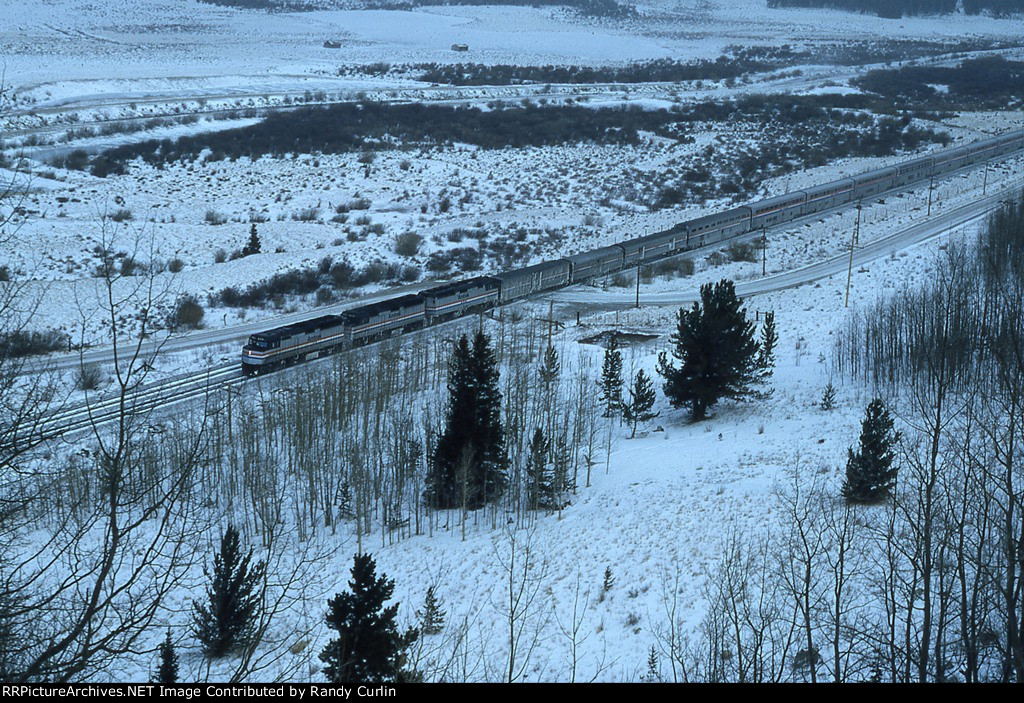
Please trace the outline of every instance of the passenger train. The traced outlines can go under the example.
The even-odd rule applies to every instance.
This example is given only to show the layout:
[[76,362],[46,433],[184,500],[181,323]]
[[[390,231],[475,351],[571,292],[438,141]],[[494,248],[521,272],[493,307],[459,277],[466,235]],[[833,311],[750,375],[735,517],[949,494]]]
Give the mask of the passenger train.
[[1024,148],[1024,129],[887,167],[680,223],[667,230],[601,248],[494,275],[466,279],[348,309],[338,315],[327,315],[251,335],[242,352],[242,371],[248,375],[255,375],[366,343],[390,334],[398,334],[467,314],[475,313],[541,292],[552,290],[648,263],[831,208],[890,191]]

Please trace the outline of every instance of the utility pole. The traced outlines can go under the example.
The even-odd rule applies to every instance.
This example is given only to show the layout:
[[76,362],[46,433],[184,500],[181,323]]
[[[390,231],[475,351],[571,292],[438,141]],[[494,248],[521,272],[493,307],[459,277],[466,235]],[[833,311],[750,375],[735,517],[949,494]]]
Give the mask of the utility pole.
[[229,383],[224,385],[227,397],[227,420],[228,438],[229,444],[233,446],[232,414],[231,388],[231,384]]
[[639,302],[640,280],[641,265],[638,263],[637,267],[636,280],[636,298],[635,307],[638,308],[640,307]]
[[934,176],[930,177],[929,194],[927,216],[930,216],[931,212],[932,202],[932,195],[934,188]]
[[560,330],[565,328],[561,322],[555,320],[553,316],[553,301],[549,301],[549,314],[547,318],[541,318],[539,322],[546,322],[548,326],[547,339],[547,346],[552,347],[553,329],[556,325]]
[[548,329],[547,342],[547,347],[551,349],[552,343],[552,328],[554,320],[553,317],[553,301],[549,301]]
[[766,229],[764,225],[762,227],[762,261],[762,276],[766,276],[766,248],[767,244],[766,235]]
[[983,197],[986,193],[987,189],[987,178],[989,167],[989,162],[986,160],[984,172],[983,187]]
[[846,294],[844,307],[848,307],[849,301],[849,297],[852,275],[852,267],[855,244],[859,235],[859,226],[861,206],[861,202],[858,200],[857,209],[857,221],[851,238],[849,264],[848,267],[848,277],[846,289]]
[[855,224],[854,233],[854,244],[859,246],[859,234],[862,204],[862,200],[858,200],[858,203],[856,207],[857,213]]

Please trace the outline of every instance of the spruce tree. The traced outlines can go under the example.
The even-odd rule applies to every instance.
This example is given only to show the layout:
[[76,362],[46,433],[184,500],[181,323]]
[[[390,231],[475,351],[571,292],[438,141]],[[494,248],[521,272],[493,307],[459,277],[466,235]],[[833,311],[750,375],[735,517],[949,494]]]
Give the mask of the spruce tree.
[[569,446],[569,439],[564,431],[556,436],[553,442],[549,442],[549,451],[553,467],[552,471],[553,495],[556,509],[560,509],[569,503],[565,495],[576,490],[570,470],[572,462],[572,451]]
[[704,420],[709,409],[722,399],[744,399],[756,394],[751,386],[761,379],[757,363],[760,345],[755,341],[753,323],[748,321],[731,281],[723,280],[716,284],[706,284],[701,287],[701,302],[695,302],[690,310],[679,309],[677,330],[671,337],[673,357],[681,363],[679,368],[669,361],[664,351],[659,356],[658,371],[665,378],[664,393],[674,407],[689,406],[694,421]]
[[560,364],[557,351],[552,346],[548,346],[545,351],[543,362],[539,372],[540,378],[546,393],[549,391],[552,384],[558,377],[560,373]]
[[229,524],[222,536],[220,550],[214,557],[214,564],[212,576],[204,565],[204,574],[210,581],[207,590],[206,603],[194,601],[192,632],[200,642],[204,653],[211,658],[218,658],[250,643],[262,595],[261,588],[266,571],[265,562],[251,563],[253,551],[242,554],[237,528]]
[[440,633],[442,631],[446,614],[441,608],[441,603],[435,593],[433,586],[429,586],[425,598],[423,610],[416,613],[416,618],[420,625],[419,630],[422,634],[428,635]]
[[895,456],[894,448],[900,438],[900,433],[893,431],[893,422],[880,398],[876,398],[869,403],[863,421],[858,450],[849,449],[845,480],[842,490],[844,498],[851,503],[875,503],[887,497],[895,485],[898,468],[893,463]]
[[449,367],[449,398],[445,426],[432,452],[425,495],[428,504],[437,509],[460,507],[477,508],[500,497],[505,487],[504,458],[504,434],[501,422],[501,396],[498,384],[499,378],[496,360],[486,335],[478,332],[471,346],[465,334],[457,341]]
[[821,410],[828,411],[833,410],[835,406],[836,392],[833,384],[830,380],[823,392],[822,399],[820,403]]
[[501,416],[501,393],[499,387],[500,377],[496,357],[488,336],[478,330],[473,343],[473,376],[477,395],[475,428],[477,437],[476,468],[473,484],[472,507],[479,507],[500,497],[504,491],[506,483],[505,468],[505,439]]
[[174,684],[178,683],[179,666],[178,659],[171,637],[170,629],[168,628],[165,640],[160,644],[159,649],[160,663],[154,683],[165,684]]
[[622,405],[623,418],[632,428],[631,438],[635,436],[638,424],[656,418],[660,413],[651,413],[656,397],[656,393],[651,380],[641,368],[637,373],[633,383],[628,390],[630,400]]
[[470,447],[475,420],[476,391],[471,366],[471,353],[467,336],[462,335],[455,345],[448,369],[448,388],[449,396],[445,426],[432,452],[426,483],[426,498],[429,506],[440,509],[460,506],[459,463],[466,449]]
[[410,628],[404,634],[398,631],[396,620],[399,604],[384,607],[384,603],[391,599],[394,589],[394,581],[387,578],[386,574],[376,577],[374,559],[368,554],[358,554],[354,558],[348,592],[340,593],[328,601],[327,625],[339,634],[325,646],[318,658],[326,664],[324,672],[330,683],[385,683],[407,681],[415,677],[413,673],[404,671],[407,658],[406,651],[417,639],[417,632]]
[[657,653],[655,646],[651,645],[649,652],[647,663],[647,670],[646,681],[651,682],[660,681],[659,665]]
[[527,481],[527,503],[530,510],[549,509],[555,505],[554,497],[555,493],[549,461],[549,444],[540,428],[536,428],[528,449],[528,458],[526,471]]
[[247,244],[243,247],[242,256],[247,256],[261,253],[261,245],[257,230],[256,223],[251,223],[249,240]]
[[774,350],[778,342],[778,336],[775,325],[775,317],[774,312],[766,312],[761,332],[761,337],[759,354],[758,359],[758,366],[765,376],[770,376],[773,372],[775,361]]
[[604,406],[603,417],[612,417],[618,413],[621,407],[623,382],[622,375],[622,355],[618,348],[617,335],[613,334],[605,351],[601,376],[599,381],[600,391],[600,398]]
[[610,566],[606,566],[604,573],[602,585],[598,601],[602,602],[614,586],[615,580]]

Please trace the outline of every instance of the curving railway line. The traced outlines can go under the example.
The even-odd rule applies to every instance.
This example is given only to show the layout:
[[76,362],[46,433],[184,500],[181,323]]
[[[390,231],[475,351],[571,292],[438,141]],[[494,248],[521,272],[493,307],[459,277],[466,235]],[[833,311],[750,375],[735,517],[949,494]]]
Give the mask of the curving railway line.
[[[749,225],[755,217],[761,217],[766,230],[854,205],[860,200],[854,197],[838,202],[835,182],[804,191],[794,199],[793,193],[678,225],[664,232],[617,245],[619,268],[596,267],[594,274],[572,279],[572,264],[594,260],[595,251],[572,256],[561,284],[542,287],[544,278],[536,273],[548,267],[563,267],[564,259],[490,277],[501,282],[523,280],[523,271],[537,286],[523,286],[513,299],[479,296],[489,306],[537,296],[578,306],[606,309],[631,305],[625,295],[601,294],[596,301],[593,292],[572,287],[574,283],[625,268],[631,250],[641,252],[627,265],[631,267],[649,262],[643,258],[646,245],[658,239],[675,241],[699,231],[713,217],[719,224],[715,238],[701,237],[690,246],[670,249],[656,258],[673,256],[762,230],[762,225],[734,230],[738,210]],[[154,411],[185,400],[197,398],[247,382],[237,362],[220,364],[195,374],[185,374],[141,387],[125,399],[116,394],[64,409],[46,417],[33,428],[32,441],[69,435],[116,420],[124,410],[132,414]],[[853,263],[860,265],[943,234],[986,216],[1008,197],[1016,196],[1016,184],[956,208],[945,210],[862,247],[854,253]],[[845,254],[798,269],[739,284],[736,291],[743,297],[786,289],[825,278],[846,269],[849,257]],[[922,159],[915,159],[885,170],[893,180],[890,188],[879,187],[879,171],[843,180],[868,184],[872,196],[903,188],[935,176],[934,169],[921,169]],[[1013,145],[998,154],[969,160],[971,146],[939,153],[946,164],[954,164],[940,175],[957,173],[1024,148],[1024,132],[1016,132],[1005,144]],[[387,292],[371,305],[349,306],[348,311],[389,309],[397,299],[403,306],[412,301],[427,307],[422,292],[393,298],[395,292]],[[458,311],[481,309],[475,306],[447,305],[435,294],[436,323],[459,317]],[[690,303],[694,295],[664,294],[645,295],[647,303],[664,305]],[[819,200],[827,206],[809,210],[805,207],[813,192],[827,194]],[[927,175],[900,182],[901,168]],[[793,217],[771,219],[786,208],[800,208]],[[297,314],[296,323],[284,326],[305,329],[309,321]],[[360,343],[372,343],[386,334],[367,335]],[[401,324],[383,332],[405,331],[406,326]],[[351,320],[353,316],[342,311],[340,317]],[[451,290],[453,283],[434,289]],[[268,334],[281,327],[249,337]],[[238,330],[229,333],[237,339]]]

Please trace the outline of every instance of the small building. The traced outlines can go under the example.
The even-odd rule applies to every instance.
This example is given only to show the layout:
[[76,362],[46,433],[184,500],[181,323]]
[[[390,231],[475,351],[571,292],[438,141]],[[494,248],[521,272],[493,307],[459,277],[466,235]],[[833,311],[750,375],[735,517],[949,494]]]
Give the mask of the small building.
[[451,45],[451,50],[461,52],[465,52],[469,50],[468,44],[457,43]]
[[340,41],[326,40],[323,44],[323,48],[336,49],[340,49],[342,45]]

